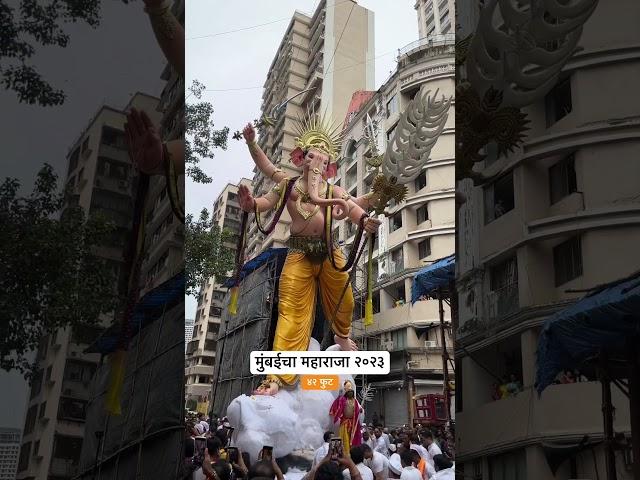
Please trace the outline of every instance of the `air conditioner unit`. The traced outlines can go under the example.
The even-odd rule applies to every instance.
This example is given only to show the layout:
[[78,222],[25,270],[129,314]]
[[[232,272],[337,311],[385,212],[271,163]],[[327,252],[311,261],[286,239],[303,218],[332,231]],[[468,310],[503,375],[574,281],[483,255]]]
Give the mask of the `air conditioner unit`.
[[437,348],[437,341],[432,340],[428,340],[424,342],[424,347],[427,348]]

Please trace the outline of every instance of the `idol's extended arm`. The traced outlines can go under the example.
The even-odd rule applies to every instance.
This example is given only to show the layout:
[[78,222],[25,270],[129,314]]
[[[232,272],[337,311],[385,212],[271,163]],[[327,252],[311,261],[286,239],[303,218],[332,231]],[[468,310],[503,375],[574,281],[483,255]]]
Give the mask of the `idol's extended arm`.
[[263,175],[275,182],[280,183],[286,176],[280,169],[276,168],[259,146],[256,141],[256,135],[255,130],[251,124],[248,124],[243,130],[243,135],[247,143],[251,155],[254,162]]
[[255,207],[259,213],[270,210],[275,207],[280,197],[276,189],[279,188],[286,188],[286,182],[283,180],[279,185],[267,194],[261,197],[254,198],[249,191],[248,187],[241,185],[238,190],[238,195],[239,203],[242,209],[247,212],[253,212]]
[[180,76],[184,77],[185,69],[185,33],[184,29],[171,10],[172,1],[168,0],[144,0],[145,4],[145,11],[149,17],[156,39],[168,62]]
[[[349,208],[348,217],[351,222],[356,225],[359,224],[361,218],[366,212],[362,207],[355,202],[353,198],[345,192],[345,190],[338,186],[334,186],[333,193],[334,198],[341,198],[347,201],[347,204]],[[364,225],[366,233],[375,233],[377,230],[381,222],[377,219],[372,217],[367,217]]]
[[[164,157],[165,152],[159,133],[146,112],[132,107],[125,122],[125,136],[130,155],[136,167],[145,174],[152,175],[165,175]],[[173,140],[165,144],[166,152],[173,163],[176,174],[183,175],[185,170],[184,153],[184,142],[180,140]]]

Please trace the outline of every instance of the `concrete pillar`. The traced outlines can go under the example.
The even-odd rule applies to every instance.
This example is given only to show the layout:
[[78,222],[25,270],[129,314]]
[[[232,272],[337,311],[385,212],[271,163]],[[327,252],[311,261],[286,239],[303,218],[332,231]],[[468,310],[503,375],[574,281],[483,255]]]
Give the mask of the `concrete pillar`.
[[524,388],[531,387],[534,385],[536,372],[536,353],[538,338],[538,332],[533,329],[528,329],[522,333],[520,337],[521,343],[522,367],[523,376],[522,380]]

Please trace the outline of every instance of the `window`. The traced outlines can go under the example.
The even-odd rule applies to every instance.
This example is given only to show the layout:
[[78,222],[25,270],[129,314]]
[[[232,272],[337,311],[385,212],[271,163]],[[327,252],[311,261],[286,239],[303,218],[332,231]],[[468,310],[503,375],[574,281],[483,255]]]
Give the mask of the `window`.
[[489,478],[493,480],[526,480],[526,458],[524,449],[520,449],[506,453],[489,457]]
[[227,197],[228,201],[236,201],[237,197],[237,194],[233,193],[234,192],[229,192]]
[[403,227],[402,220],[402,212],[398,212],[389,218],[389,224],[390,232],[393,232]]
[[60,397],[60,400],[58,412],[58,419],[64,420],[83,421],[86,419],[87,401],[79,399],[64,397]]
[[431,255],[430,239],[428,238],[419,242],[418,245],[419,259],[423,259]]
[[559,81],[557,85],[545,96],[545,104],[546,122],[547,128],[566,116],[572,111],[572,97],[570,77],[567,77],[566,79]]
[[402,247],[396,249],[391,251],[391,257],[390,274],[399,273],[404,270],[403,255],[403,251]]
[[39,440],[34,443],[33,452],[32,454],[34,457],[38,455],[39,451],[40,442]]
[[550,199],[551,204],[555,204],[563,198],[577,191],[577,183],[575,167],[575,154],[571,154],[571,155],[560,161],[554,165],[549,169],[549,177]]
[[417,209],[417,223],[418,225],[428,220],[428,209],[426,204],[421,207]]
[[389,117],[394,114],[398,112],[398,99],[397,94],[394,94],[391,98],[387,103],[386,107],[387,111],[387,117]]
[[73,437],[60,435],[56,434],[54,438],[54,444],[53,459],[60,459],[71,460],[75,465],[79,461],[80,453],[82,449],[82,437]]
[[417,192],[422,189],[426,187],[427,184],[426,171],[425,169],[424,171],[420,173],[416,179],[414,181],[415,191]]
[[107,126],[103,126],[102,129],[101,143],[110,146],[121,149],[127,149],[126,145],[124,132],[115,128]]
[[516,257],[514,256],[490,268],[490,291],[497,291],[517,283],[517,264]]
[[96,365],[92,363],[73,360],[68,360],[65,367],[64,376],[64,380],[88,383],[92,379],[96,369]]
[[583,271],[581,245],[581,240],[578,235],[560,244],[553,248],[553,256],[555,276],[555,285],[559,286],[582,275]]
[[485,224],[489,223],[505,214],[513,209],[515,205],[514,196],[514,192],[513,173],[511,172],[497,180],[485,188],[484,193]]
[[82,152],[86,151],[89,147],[89,141],[90,137],[88,135],[83,142],[82,145]]
[[72,172],[77,167],[79,160],[80,148],[76,148],[72,153],[69,158],[69,163],[68,174]]
[[42,387],[43,379],[43,369],[39,369],[34,375],[31,382],[31,388],[30,399],[35,398],[40,392]]
[[23,444],[21,448],[17,471],[20,472],[27,469],[29,461],[29,458],[31,450],[31,442],[27,442]]
[[38,417],[40,419],[45,417],[46,409],[47,402],[43,402],[41,405],[40,403]]
[[406,348],[407,338],[406,329],[402,329],[391,332],[391,339],[393,343],[393,350],[403,350]]
[[26,435],[32,432],[35,426],[36,419],[37,415],[38,405],[33,405],[28,409],[26,418],[25,422],[24,433]]

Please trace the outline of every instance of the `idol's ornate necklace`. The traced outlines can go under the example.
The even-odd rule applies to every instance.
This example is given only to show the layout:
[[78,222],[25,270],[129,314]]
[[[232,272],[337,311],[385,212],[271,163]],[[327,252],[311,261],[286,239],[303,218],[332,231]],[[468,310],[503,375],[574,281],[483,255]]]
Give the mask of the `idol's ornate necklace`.
[[[298,195],[296,202],[296,208],[299,214],[307,221],[312,217],[317,214],[320,209],[320,205],[314,205],[314,209],[312,211],[308,211],[302,207],[302,203],[309,204],[311,203],[311,198],[309,193],[300,186],[301,178],[295,181],[294,187]],[[323,180],[321,186],[320,191],[324,191],[326,196],[327,183]]]

